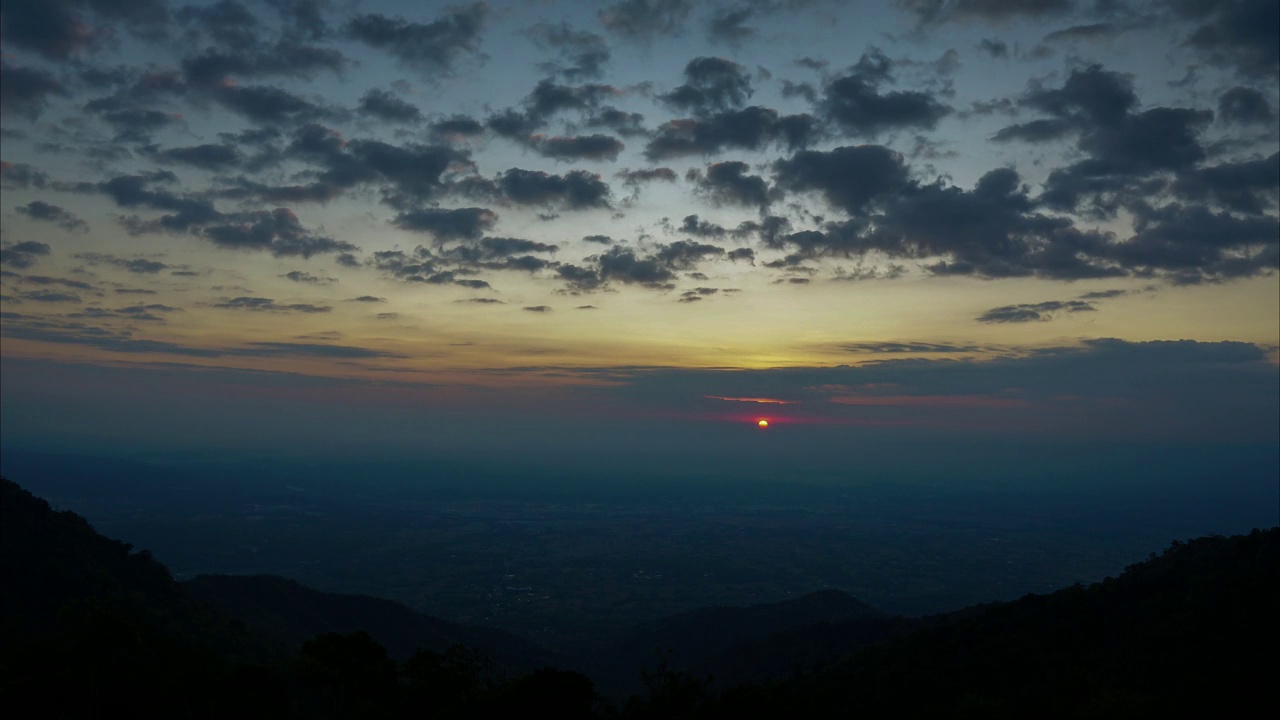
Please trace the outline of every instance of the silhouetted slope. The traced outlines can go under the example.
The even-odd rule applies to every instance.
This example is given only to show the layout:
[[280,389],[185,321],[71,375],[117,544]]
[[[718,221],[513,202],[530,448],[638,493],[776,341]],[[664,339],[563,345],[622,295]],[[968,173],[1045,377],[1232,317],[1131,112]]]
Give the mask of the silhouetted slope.
[[419,613],[397,602],[368,596],[322,592],[278,576],[246,576],[204,575],[181,584],[191,595],[245,622],[291,654],[296,653],[304,641],[324,632],[349,633],[363,630],[386,648],[393,659],[404,660],[420,649],[442,651],[454,645],[462,645],[480,649],[503,670],[524,672],[552,663],[555,659],[549,652],[533,643],[501,630],[462,625]]
[[1280,528],[1230,538],[1210,537],[1179,543],[1114,577],[1088,587],[1075,586],[1047,595],[1030,595],[1013,602],[985,606],[938,618],[932,627],[866,651],[824,673],[774,687],[773,699],[815,717],[843,717],[859,712],[912,716],[965,710],[982,717],[1184,716],[1193,711],[1218,716],[1274,703],[1273,687],[1279,666],[1276,654],[1280,613]]
[[[763,668],[732,665],[722,658],[733,655],[736,646],[754,641],[761,641],[779,633],[824,623],[878,624],[884,617],[880,612],[845,593],[835,590],[824,590],[781,602],[741,607],[725,606],[702,608],[642,624],[620,642],[602,650],[594,663],[594,671],[607,687],[636,688],[641,669],[652,669],[660,662],[670,669],[690,672],[700,676],[710,674],[721,680],[725,671],[733,681],[774,677],[786,673],[796,660],[790,657],[780,659],[770,658],[766,666],[772,668],[781,665],[784,669],[777,674]],[[850,651],[847,647],[838,657]]]
[[51,635],[66,626],[68,608],[106,608],[171,637],[209,645],[224,651],[240,650],[257,657],[256,639],[236,623],[189,597],[164,567],[146,551],[132,552],[131,545],[99,535],[83,517],[68,511],[56,512],[45,502],[8,480],[0,478],[0,629],[9,643]]

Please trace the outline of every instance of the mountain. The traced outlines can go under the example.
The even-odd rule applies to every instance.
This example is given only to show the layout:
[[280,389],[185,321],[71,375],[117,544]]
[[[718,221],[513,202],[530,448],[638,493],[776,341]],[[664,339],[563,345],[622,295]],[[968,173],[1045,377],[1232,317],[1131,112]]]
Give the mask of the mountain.
[[1046,595],[1029,595],[1017,601],[975,607],[929,619],[914,633],[864,650],[817,673],[752,690],[745,717],[773,717],[775,712],[817,718],[855,715],[1013,717],[1112,717],[1241,716],[1273,702],[1272,689],[1280,667],[1275,650],[1280,639],[1280,528],[1232,537],[1210,537],[1175,543],[1162,554],[1127,568],[1121,575],[1086,587],[1077,585]]
[[925,717],[1036,718],[1238,716],[1269,703],[1280,666],[1275,650],[1280,636],[1280,528],[1179,542],[1101,582],[916,620],[886,616],[847,595],[829,590],[780,603],[743,608],[707,608],[649,623],[597,658],[593,678],[604,686],[643,667],[643,688],[616,709],[603,705],[590,677],[546,667],[511,679],[491,674],[480,656],[443,648],[454,642],[472,643],[521,670],[547,660],[543,650],[504,633],[449,623],[376,598],[318,592],[281,578],[205,576],[180,585],[149,554],[101,536],[75,513],[59,512],[14,484],[0,479],[0,698],[5,706],[40,707],[47,716],[215,717],[495,717],[554,707],[550,716],[642,718]]
[[[885,615],[848,594],[835,590],[823,590],[780,602],[742,607],[722,606],[697,609],[642,624],[621,640],[596,653],[591,673],[609,687],[637,689],[641,671],[659,666],[691,673],[696,676],[711,676],[721,684],[774,677],[773,668],[781,668],[780,674],[786,674],[792,665],[806,659],[794,657],[786,649],[768,658],[755,657],[745,664],[739,661],[750,654],[749,645],[804,628],[842,623],[855,627],[882,627],[894,623]],[[854,645],[842,646],[836,657],[848,653]],[[884,639],[884,634],[871,634],[877,639]]]
[[405,660],[421,649],[440,652],[457,645],[479,648],[505,672],[525,672],[556,662],[556,658],[548,651],[533,643],[501,630],[458,624],[420,613],[393,601],[367,596],[323,592],[306,587],[292,580],[274,576],[203,575],[181,584],[192,597],[244,622],[289,655],[295,654],[305,641],[323,633],[348,633],[364,631],[386,648],[392,659]]

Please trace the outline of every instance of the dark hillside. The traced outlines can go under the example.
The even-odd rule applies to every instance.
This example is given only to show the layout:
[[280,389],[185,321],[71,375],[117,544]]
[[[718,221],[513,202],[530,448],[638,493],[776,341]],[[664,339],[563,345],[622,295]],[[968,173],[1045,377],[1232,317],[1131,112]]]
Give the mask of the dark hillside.
[[1017,601],[976,608],[935,619],[932,627],[868,650],[825,672],[774,689],[808,708],[811,717],[844,717],[851,712],[927,715],[964,709],[976,717],[1174,717],[1193,711],[1216,717],[1274,703],[1273,686],[1280,667],[1275,650],[1280,636],[1280,528],[1233,537],[1210,537],[1175,543],[1161,555],[1129,567],[1122,575],[1087,587],[1075,586],[1047,595],[1029,595]]
[[183,588],[194,597],[242,621],[275,643],[287,654],[295,654],[305,641],[319,634],[364,631],[386,648],[391,658],[403,661],[420,649],[440,652],[456,645],[481,648],[501,671],[526,672],[556,662],[553,655],[533,643],[501,630],[461,625],[423,614],[393,601],[367,596],[321,592],[287,579],[274,576],[243,576],[207,575],[182,583]]

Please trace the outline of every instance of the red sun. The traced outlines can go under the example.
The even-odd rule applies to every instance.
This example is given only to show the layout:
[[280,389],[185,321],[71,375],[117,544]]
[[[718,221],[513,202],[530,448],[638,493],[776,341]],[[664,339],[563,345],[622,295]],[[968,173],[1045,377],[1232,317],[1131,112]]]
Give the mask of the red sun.
[[761,419],[756,423],[760,429],[765,429],[769,427],[769,421],[765,419]]

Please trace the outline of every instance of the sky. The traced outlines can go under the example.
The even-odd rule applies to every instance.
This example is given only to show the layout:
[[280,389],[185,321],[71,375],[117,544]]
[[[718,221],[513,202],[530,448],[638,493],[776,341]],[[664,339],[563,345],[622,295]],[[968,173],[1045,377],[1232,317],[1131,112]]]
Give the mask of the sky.
[[9,448],[261,450],[321,453],[433,450],[590,452],[737,449],[790,438],[791,449],[857,442],[953,440],[1274,444],[1280,431],[1279,6],[1274,0],[1136,2],[1049,0],[478,2],[6,0],[0,13],[2,141],[0,437]]

